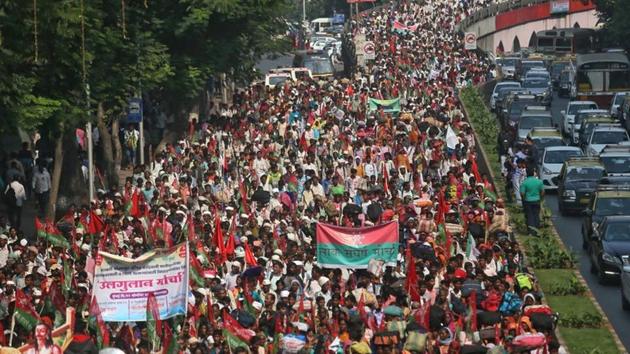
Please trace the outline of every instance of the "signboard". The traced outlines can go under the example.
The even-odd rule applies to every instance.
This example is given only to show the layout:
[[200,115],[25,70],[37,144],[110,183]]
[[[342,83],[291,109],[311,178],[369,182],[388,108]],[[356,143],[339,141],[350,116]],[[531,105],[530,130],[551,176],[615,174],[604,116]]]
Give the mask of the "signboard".
[[371,227],[357,228],[349,228],[321,223],[316,223],[317,253],[317,262],[319,266],[329,268],[367,269],[371,259],[381,259],[385,265],[396,265],[398,252],[398,223],[396,221]]
[[477,48],[477,44],[476,42],[477,38],[476,33],[472,32],[466,32],[464,36],[464,48],[467,50],[476,50]]
[[128,109],[127,119],[127,123],[139,123],[142,121],[143,113],[143,104],[141,98],[133,98],[129,100]]
[[565,14],[569,13],[570,7],[570,5],[569,0],[554,0],[550,2],[550,14],[552,15]]
[[100,252],[96,262],[94,281],[94,294],[101,310],[103,320],[107,322],[145,321],[147,298],[150,293],[154,294],[157,300],[161,319],[169,318],[181,314],[186,315],[189,267],[187,243],[183,243],[168,249],[157,249],[147,253],[135,259],[128,258],[111,254],[104,252]]
[[342,14],[334,14],[333,19],[333,23],[336,24],[343,24],[345,21],[345,14],[341,13]]
[[374,60],[375,58],[375,45],[372,41],[368,41],[363,43],[363,51],[364,59],[369,60]]

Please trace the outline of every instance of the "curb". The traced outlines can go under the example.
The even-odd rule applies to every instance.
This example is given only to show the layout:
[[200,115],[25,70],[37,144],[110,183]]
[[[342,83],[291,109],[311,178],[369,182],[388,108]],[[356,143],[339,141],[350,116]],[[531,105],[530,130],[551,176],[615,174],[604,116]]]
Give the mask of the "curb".
[[[572,270],[573,273],[583,286],[587,289],[585,294],[593,304],[602,317],[603,321],[602,325],[610,332],[617,347],[620,353],[625,353],[626,349],[622,343],[617,332],[612,325],[606,314],[594,296],[590,288],[581,274],[578,269],[574,267]],[[469,115],[466,107],[461,103],[465,117],[473,129],[473,133],[476,140],[478,149],[481,153],[481,157],[488,168],[488,172],[494,186],[495,177],[494,172],[488,159],[483,146],[472,121],[468,119]],[[549,219],[551,233],[556,240],[565,251],[569,252],[569,250],[564,243],[558,233],[552,218]],[[557,327],[556,328],[556,337],[563,348],[569,353],[568,348]],[[515,233],[515,236],[521,245],[522,235]],[[502,196],[504,191],[497,191],[495,188],[495,194]],[[506,207],[506,212],[509,220],[509,213]],[[525,258],[526,263],[528,263],[526,256]],[[478,90],[478,85],[474,87]]]

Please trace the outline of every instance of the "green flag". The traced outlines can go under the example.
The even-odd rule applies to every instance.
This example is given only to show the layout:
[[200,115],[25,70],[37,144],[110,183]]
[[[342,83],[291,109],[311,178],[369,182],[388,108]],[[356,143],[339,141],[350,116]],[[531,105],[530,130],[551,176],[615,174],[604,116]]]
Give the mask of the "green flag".
[[385,100],[381,100],[373,98],[369,98],[368,105],[369,111],[375,111],[382,108],[384,112],[391,113],[396,112],[400,112],[401,109],[400,104],[400,98],[391,99]]
[[18,323],[28,331],[32,331],[36,326],[39,320],[39,316],[34,309],[30,301],[30,299],[21,289],[17,289],[15,297],[15,309],[14,314],[16,322]]
[[152,292],[147,296],[146,315],[146,323],[149,340],[152,346],[152,351],[157,351],[160,346],[160,335],[162,332],[162,328],[157,300],[154,293]]

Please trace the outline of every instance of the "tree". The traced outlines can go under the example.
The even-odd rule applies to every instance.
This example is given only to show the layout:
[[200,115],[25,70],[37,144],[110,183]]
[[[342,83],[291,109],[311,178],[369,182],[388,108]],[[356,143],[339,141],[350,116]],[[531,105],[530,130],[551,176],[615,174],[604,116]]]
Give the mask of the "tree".
[[627,21],[628,16],[630,16],[630,1],[624,0],[597,0],[595,2],[600,20],[603,24],[603,33],[601,37],[605,46],[620,46],[626,49],[630,49],[630,37],[628,37],[628,33],[630,33],[630,22]]

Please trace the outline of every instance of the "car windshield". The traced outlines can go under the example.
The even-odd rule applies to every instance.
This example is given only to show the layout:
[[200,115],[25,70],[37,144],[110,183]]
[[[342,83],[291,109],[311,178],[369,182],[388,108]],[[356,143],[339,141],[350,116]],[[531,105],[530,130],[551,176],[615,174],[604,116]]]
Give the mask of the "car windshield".
[[527,78],[549,79],[549,73],[544,71],[531,71],[527,73]]
[[626,96],[626,94],[619,94],[621,95],[616,95],[614,101],[613,105],[620,105],[623,101]]
[[533,139],[535,144],[539,150],[543,150],[545,148],[555,146],[564,146],[564,143],[561,137],[546,137],[542,138],[538,137]]
[[604,234],[604,240],[609,241],[623,241],[627,242],[630,241],[630,222],[616,222],[608,225]]
[[630,209],[630,198],[622,198],[598,198],[597,203],[595,207],[595,214],[599,216],[624,215],[629,213]]
[[333,73],[333,69],[332,65],[328,59],[324,58],[320,58],[316,59],[314,58],[305,61],[304,66],[309,69],[312,73],[317,74],[329,74]]
[[596,104],[591,103],[583,104],[580,103],[576,104],[572,104],[569,106],[568,113],[569,114],[575,115],[578,111],[583,110],[592,109],[596,109],[598,108]]
[[270,77],[269,78],[269,83],[271,86],[275,86],[284,82],[289,78],[285,76],[272,76]]
[[591,139],[591,144],[616,144],[622,141],[627,141],[628,139],[627,133],[624,131],[595,131]]
[[561,63],[554,63],[552,67],[552,72],[555,74],[560,74],[567,66],[567,64],[563,62]]
[[580,150],[561,150],[557,151],[548,151],[545,153],[544,162],[552,164],[558,164],[562,163],[570,157],[577,156],[581,156],[582,154]]
[[607,173],[611,174],[630,173],[630,156],[600,156],[600,159],[604,165]]
[[566,176],[566,181],[577,180],[599,180],[604,173],[604,169],[600,167],[580,167],[574,168],[569,170]]
[[514,58],[504,58],[503,60],[502,58],[501,65],[504,66],[515,67],[518,61],[518,59]]
[[495,88],[495,92],[499,93],[499,94],[505,90],[507,92],[511,90],[520,88],[520,84],[518,83],[504,83],[506,84],[497,85]]
[[535,79],[529,80],[528,78],[523,84],[523,88],[547,88],[549,85],[547,81],[545,80]]
[[504,98],[505,97],[510,93],[519,89],[520,87],[521,86],[518,86],[514,87],[502,87],[498,90],[498,94],[497,98],[500,99]]
[[552,127],[551,117],[545,116],[525,116],[521,118],[519,125],[519,129],[530,129],[538,127]]

